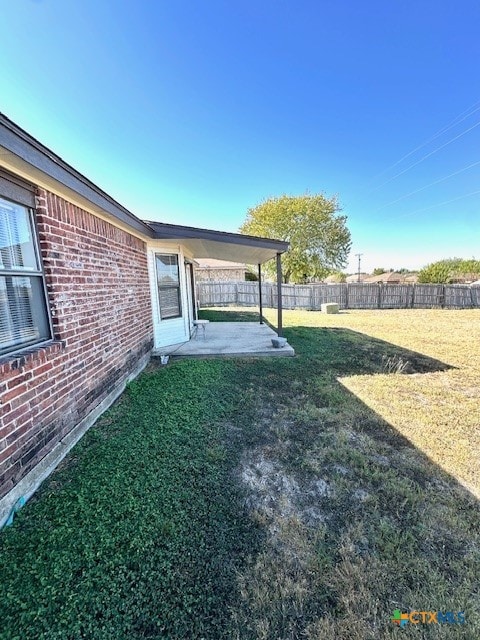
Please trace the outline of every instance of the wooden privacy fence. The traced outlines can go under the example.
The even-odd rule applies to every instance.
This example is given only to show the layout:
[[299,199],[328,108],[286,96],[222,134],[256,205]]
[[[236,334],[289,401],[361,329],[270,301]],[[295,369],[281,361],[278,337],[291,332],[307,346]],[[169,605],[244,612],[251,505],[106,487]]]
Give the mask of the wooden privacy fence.
[[[282,285],[283,308],[294,309],[320,310],[322,303],[337,302],[341,309],[385,309],[408,308],[480,308],[480,286],[419,284],[387,284],[343,283],[337,284]],[[258,282],[197,282],[197,297],[200,307],[225,306],[258,306],[259,302]],[[273,283],[262,283],[262,299],[264,307],[277,308],[277,285]]]

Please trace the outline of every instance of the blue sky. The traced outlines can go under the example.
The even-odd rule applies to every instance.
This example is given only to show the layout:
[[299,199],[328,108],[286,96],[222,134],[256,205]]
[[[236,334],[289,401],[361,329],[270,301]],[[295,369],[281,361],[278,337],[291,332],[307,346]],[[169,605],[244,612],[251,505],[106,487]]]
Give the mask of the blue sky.
[[356,270],[355,253],[363,253],[363,268],[416,268],[442,257],[480,257],[480,5],[477,0],[364,0],[245,0],[135,1],[109,0],[3,0],[0,46],[2,93],[0,110],[140,217],[235,232],[246,217],[246,210],[272,195],[322,192],[338,195],[352,233],[353,245],[349,270]]

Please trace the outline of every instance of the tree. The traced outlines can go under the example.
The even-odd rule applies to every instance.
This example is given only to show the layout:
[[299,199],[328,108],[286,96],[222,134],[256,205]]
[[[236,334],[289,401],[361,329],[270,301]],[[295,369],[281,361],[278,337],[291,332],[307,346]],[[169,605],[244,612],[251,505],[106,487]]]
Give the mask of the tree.
[[384,268],[375,268],[373,271],[373,275],[376,276],[381,275],[387,272],[386,271]]
[[474,280],[480,277],[480,261],[473,259],[468,260],[457,258],[451,258],[438,261],[430,264],[420,270],[418,277],[418,283],[430,283],[447,284],[459,278],[466,276]]
[[[255,207],[248,210],[246,219],[239,231],[245,234],[280,239],[290,242],[290,250],[282,255],[282,268],[284,282],[304,282],[311,279],[322,279],[332,271],[344,268],[346,264],[351,245],[351,236],[346,224],[347,216],[339,215],[340,209],[336,195],[328,198],[322,194],[308,194],[300,196],[292,196],[284,195],[267,199]],[[275,272],[275,264],[267,263],[264,270],[272,276]]]
[[346,281],[347,274],[341,271],[335,270],[336,271],[331,271],[330,273],[327,277],[330,282],[341,283],[345,283]]

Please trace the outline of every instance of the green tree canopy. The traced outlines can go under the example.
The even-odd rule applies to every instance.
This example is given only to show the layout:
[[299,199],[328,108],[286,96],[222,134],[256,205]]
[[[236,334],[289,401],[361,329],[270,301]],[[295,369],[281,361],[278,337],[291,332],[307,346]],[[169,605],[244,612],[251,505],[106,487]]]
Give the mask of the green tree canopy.
[[336,271],[331,271],[327,278],[329,282],[341,283],[345,283],[346,281],[347,274],[341,271],[335,270]]
[[[282,256],[282,266],[284,282],[304,282],[309,279],[322,279],[332,271],[344,268],[346,264],[351,245],[351,236],[346,224],[347,216],[339,215],[340,209],[336,195],[328,198],[322,194],[307,194],[300,196],[290,196],[286,195],[270,198],[248,211],[246,220],[240,228],[240,232],[245,234],[280,239],[290,242],[290,250]],[[275,271],[275,265],[267,263],[264,271],[273,275]]]
[[423,283],[432,283],[447,284],[461,277],[468,277],[474,280],[480,278],[480,261],[473,259],[450,258],[442,260],[429,264],[420,271],[418,277],[418,282]]
[[386,270],[383,268],[375,268],[373,271],[373,275],[377,276],[386,273]]

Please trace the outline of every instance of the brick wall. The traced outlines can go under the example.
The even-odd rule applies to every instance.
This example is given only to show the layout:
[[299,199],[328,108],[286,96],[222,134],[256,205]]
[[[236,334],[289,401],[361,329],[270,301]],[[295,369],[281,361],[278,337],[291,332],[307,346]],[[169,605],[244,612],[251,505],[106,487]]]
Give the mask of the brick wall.
[[0,358],[0,499],[39,462],[53,447],[66,434],[134,370],[140,358],[151,350],[153,332],[145,244],[137,238],[46,191],[38,190],[36,216],[53,324],[54,341],[47,345]]

